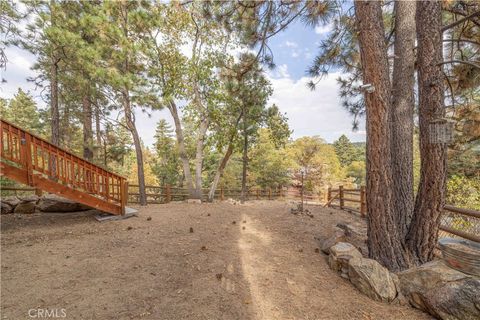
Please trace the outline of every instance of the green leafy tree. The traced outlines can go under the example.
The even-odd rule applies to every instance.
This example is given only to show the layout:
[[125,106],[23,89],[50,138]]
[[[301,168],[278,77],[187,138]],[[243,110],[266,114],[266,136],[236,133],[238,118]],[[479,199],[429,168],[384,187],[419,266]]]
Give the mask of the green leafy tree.
[[271,188],[273,189],[288,186],[291,181],[290,169],[293,164],[291,158],[288,157],[288,151],[282,147],[277,147],[275,142],[269,129],[259,129],[259,137],[249,153],[250,163],[250,172],[249,179],[253,185],[263,188]]

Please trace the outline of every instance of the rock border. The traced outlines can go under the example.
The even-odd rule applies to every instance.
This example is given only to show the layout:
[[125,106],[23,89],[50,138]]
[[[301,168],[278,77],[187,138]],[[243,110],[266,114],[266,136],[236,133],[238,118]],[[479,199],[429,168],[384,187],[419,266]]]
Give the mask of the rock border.
[[423,265],[400,272],[396,274],[391,272],[375,260],[366,258],[366,228],[357,224],[339,223],[334,228],[333,236],[320,241],[320,247],[323,252],[328,255],[328,263],[331,269],[340,274],[341,277],[347,279],[363,294],[374,300],[399,305],[409,305],[428,313],[439,319],[448,320],[480,320],[480,278],[463,273],[448,266],[441,259],[432,261]]

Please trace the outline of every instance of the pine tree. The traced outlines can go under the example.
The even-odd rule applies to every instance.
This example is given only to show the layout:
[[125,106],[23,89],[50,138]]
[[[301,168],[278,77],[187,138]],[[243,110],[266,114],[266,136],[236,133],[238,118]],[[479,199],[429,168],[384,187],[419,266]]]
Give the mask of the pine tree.
[[346,167],[351,164],[354,159],[355,154],[355,150],[353,145],[350,141],[345,135],[341,135],[333,144],[334,145],[335,151],[339,159],[342,166],[342,167]]
[[0,104],[0,110],[2,118],[20,127],[30,131],[38,135],[43,135],[46,129],[45,125],[41,120],[37,105],[29,93],[25,93],[20,87],[14,97],[9,101],[3,100]]
[[178,154],[178,150],[175,144],[175,140],[173,137],[173,131],[168,123],[163,118],[158,122],[155,134],[155,140],[154,144],[156,157],[153,168],[153,170],[159,181],[162,186],[166,184],[175,185],[178,183],[181,168]]

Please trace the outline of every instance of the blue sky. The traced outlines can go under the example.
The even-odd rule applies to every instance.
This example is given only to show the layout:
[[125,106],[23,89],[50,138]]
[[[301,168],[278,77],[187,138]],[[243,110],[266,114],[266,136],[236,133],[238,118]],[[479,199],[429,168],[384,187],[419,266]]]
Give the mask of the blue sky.
[[[273,51],[276,69],[267,71],[274,91],[269,103],[275,103],[281,111],[286,112],[289,119],[289,124],[293,132],[293,138],[316,135],[320,136],[329,142],[333,141],[343,134],[347,135],[352,141],[365,141],[365,128],[362,120],[359,130],[355,132],[351,130],[352,117],[342,108],[338,94],[338,87],[336,79],[341,73],[333,72],[319,82],[315,91],[308,89],[306,85],[310,79],[305,72],[316,54],[319,42],[325,37],[329,30],[329,26],[306,27],[302,23],[297,22],[271,39],[270,46]],[[6,70],[1,70],[1,77],[8,82],[0,84],[0,98],[11,98],[20,87],[24,90],[30,92],[39,103],[43,105],[40,89],[25,80],[36,74],[30,69],[35,61],[35,56],[17,48],[8,48],[6,52],[9,61]],[[137,114],[137,122],[140,134],[144,142],[148,145],[152,144],[156,123],[163,118],[172,123],[169,113],[164,110],[154,112],[149,116],[142,114]]]

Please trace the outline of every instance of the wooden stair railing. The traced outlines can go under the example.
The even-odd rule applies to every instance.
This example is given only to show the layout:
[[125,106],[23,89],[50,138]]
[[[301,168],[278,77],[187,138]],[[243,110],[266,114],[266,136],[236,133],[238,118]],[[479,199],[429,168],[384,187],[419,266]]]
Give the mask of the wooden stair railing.
[[24,184],[52,193],[57,194],[69,199],[115,215],[124,215],[128,196],[128,183],[125,178],[102,168],[63,149],[0,118],[0,171],[1,175]]

